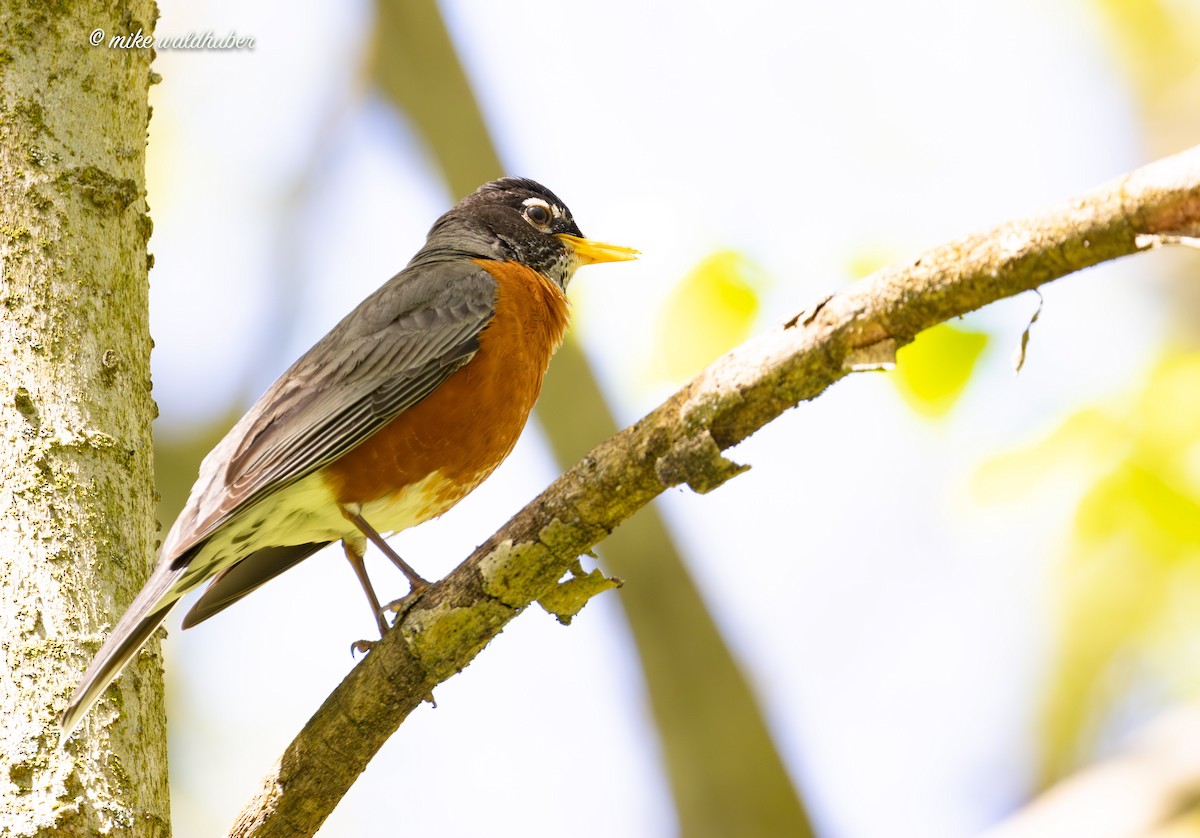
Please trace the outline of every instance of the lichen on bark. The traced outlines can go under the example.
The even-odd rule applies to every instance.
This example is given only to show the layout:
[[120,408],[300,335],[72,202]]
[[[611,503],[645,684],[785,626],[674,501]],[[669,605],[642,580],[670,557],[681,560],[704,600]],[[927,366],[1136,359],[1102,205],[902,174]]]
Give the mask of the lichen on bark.
[[0,653],[0,835],[170,835],[160,649],[154,641],[107,694],[78,734],[59,748],[58,713],[105,633],[147,574],[155,541],[150,420],[155,411],[150,388],[148,313],[148,221],[144,180],[151,52],[92,47],[86,39],[95,27],[116,30],[132,22],[151,32],[158,12],[152,1],[34,5],[16,0],[0,0],[0,210],[0,474]]

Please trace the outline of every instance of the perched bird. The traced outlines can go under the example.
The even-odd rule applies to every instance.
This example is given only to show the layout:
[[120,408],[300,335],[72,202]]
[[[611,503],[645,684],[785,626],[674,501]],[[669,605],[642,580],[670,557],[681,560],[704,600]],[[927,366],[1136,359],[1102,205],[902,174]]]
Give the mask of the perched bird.
[[185,629],[209,618],[327,544],[340,540],[383,635],[389,628],[363,564],[368,539],[402,569],[416,592],[429,585],[379,535],[406,529],[444,513],[482,482],[513,449],[538,395],[549,360],[562,341],[568,320],[567,285],[579,265],[636,258],[636,250],[585,240],[566,205],[542,185],[528,179],[506,178],[485,184],[438,219],[410,264],[368,297],[286,371],[204,459],[186,505],[165,538],[150,577],[99,650],[60,718],[64,739],[157,628],[180,597],[212,580],[182,622]]

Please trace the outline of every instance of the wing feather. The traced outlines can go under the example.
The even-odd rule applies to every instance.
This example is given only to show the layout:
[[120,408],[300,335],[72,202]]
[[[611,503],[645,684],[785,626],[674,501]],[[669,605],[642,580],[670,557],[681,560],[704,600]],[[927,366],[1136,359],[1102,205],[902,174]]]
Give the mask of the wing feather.
[[364,302],[294,364],[258,401],[205,460],[191,496],[164,543],[164,555],[182,557],[242,509],[317,470],[360,443],[405,410],[418,403],[473,357],[479,346],[479,336],[495,314],[495,282],[476,264],[457,261],[427,264],[414,273],[412,264]]

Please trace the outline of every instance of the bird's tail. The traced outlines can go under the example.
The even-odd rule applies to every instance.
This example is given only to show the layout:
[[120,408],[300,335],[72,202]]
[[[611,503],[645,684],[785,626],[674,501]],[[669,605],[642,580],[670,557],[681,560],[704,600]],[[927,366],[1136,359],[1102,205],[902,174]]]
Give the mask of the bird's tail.
[[174,568],[167,564],[157,568],[116,625],[84,674],[80,684],[71,697],[59,720],[63,732],[60,741],[64,742],[80,721],[103,692],[147,641],[162,622],[180,595],[174,586],[187,567]]

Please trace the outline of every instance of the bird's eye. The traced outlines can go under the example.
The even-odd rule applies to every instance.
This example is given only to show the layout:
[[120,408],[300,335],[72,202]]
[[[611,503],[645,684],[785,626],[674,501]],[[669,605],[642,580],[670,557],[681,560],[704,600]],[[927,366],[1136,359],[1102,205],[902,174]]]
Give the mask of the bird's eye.
[[540,228],[548,226],[552,217],[550,210],[544,204],[536,203],[526,207],[524,211],[525,217],[535,226]]

